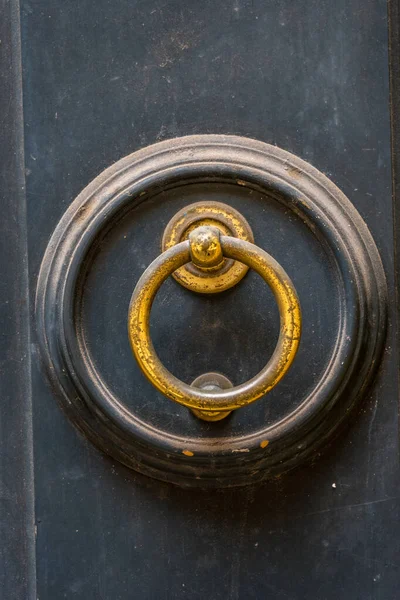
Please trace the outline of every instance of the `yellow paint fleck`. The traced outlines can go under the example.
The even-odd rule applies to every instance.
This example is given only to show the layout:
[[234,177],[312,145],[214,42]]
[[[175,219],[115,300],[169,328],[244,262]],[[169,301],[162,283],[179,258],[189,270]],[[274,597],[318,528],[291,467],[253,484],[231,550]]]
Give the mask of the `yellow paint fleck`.
[[269,442],[269,440],[264,440],[260,443],[260,447],[262,448],[266,448],[268,446]]
[[181,452],[186,456],[190,457],[194,456],[194,453],[191,451],[186,449]]

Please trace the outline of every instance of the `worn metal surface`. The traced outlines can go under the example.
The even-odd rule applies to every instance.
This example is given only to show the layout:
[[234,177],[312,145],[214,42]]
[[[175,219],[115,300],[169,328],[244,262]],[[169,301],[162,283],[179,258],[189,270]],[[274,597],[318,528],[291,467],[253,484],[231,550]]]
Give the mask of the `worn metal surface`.
[[[309,164],[283,150],[255,140],[237,136],[208,135],[177,138],[148,147],[115,163],[81,192],[62,217],[53,234],[43,258],[36,292],[36,329],[44,367],[67,414],[94,443],[120,461],[144,473],[185,486],[233,486],[249,484],[278,475],[314,457],[341,428],[361,400],[379,365],[386,331],[387,298],[385,277],[377,248],[358,211],[331,181]],[[286,263],[289,245],[281,241],[280,230],[289,228],[293,237],[306,230],[311,244],[310,265],[304,260],[305,242],[293,244],[291,271],[310,322],[299,358],[283,380],[258,402],[259,409],[245,406],[211,429],[203,429],[182,411],[165,419],[165,398],[153,410],[158,390],[142,388],[143,377],[138,365],[125,355],[128,340],[125,332],[112,337],[115,299],[122,293],[122,302],[128,304],[129,278],[115,279],[134,265],[142,270],[135,256],[155,243],[154,227],[145,208],[145,220],[153,235],[141,242],[145,231],[140,225],[140,207],[153,207],[156,217],[175,195],[182,200],[193,191],[195,180],[206,198],[223,189],[235,200],[247,193],[250,212],[262,210],[269,222],[274,212],[272,201],[286,210],[278,216],[279,228],[275,251]],[[164,357],[161,364],[149,347],[148,325],[142,317],[149,312],[149,302],[162,280],[190,258],[189,242],[183,242],[165,252],[171,264],[159,256],[148,281],[153,293],[147,295],[147,284],[138,289],[138,320],[142,343],[134,351],[144,347],[148,360],[140,366],[153,368],[150,375],[164,374],[163,389],[168,395],[171,382],[176,399],[184,402],[178,387],[185,388],[185,398],[208,396],[171,378],[167,369],[173,347],[170,336],[179,323],[160,310],[156,335],[163,339]],[[201,374],[211,369],[200,369],[204,362],[215,370],[223,360],[221,372],[229,376],[232,360],[244,363],[245,357],[230,350],[230,335],[218,346],[209,342],[215,324],[207,322],[192,335],[193,317],[185,337],[196,360],[179,360],[179,379],[185,381],[185,368]],[[312,320],[322,307],[309,296],[309,284],[327,291],[322,303],[327,317],[317,325],[324,353],[319,373],[305,368],[312,356],[320,358],[322,350],[315,343]],[[243,240],[227,236],[224,241],[228,256],[239,258],[257,269],[263,252]],[[254,341],[258,324],[246,331],[251,354],[250,369],[261,360],[260,373],[238,388],[249,392],[262,381],[265,358]],[[269,316],[270,328],[280,321],[272,318],[275,302],[262,303],[262,293],[251,291],[251,305],[242,303],[243,317],[247,306]],[[104,347],[90,336],[99,323],[103,323],[111,352],[108,363],[97,366]],[[193,314],[193,293],[178,305],[170,295],[175,312]],[[128,384],[122,394],[114,373],[109,384],[106,375],[109,369],[123,370],[123,380]],[[112,293],[114,301],[98,305],[99,285]],[[237,324],[237,305],[224,313],[223,323]],[[256,239],[270,244],[271,227],[262,227]],[[232,396],[235,390],[225,390],[213,401],[215,406]],[[236,304],[250,277],[246,278],[231,297]],[[112,270],[108,277],[97,278],[98,267]],[[196,460],[187,462],[184,452],[189,445]],[[124,358],[114,361],[116,347],[123,347]],[[322,279],[315,276],[321,259],[325,269]],[[227,294],[209,297],[214,306],[220,296],[227,303]],[[235,246],[242,244],[247,250],[242,255]],[[95,290],[95,304],[90,303],[91,290]],[[110,317],[100,317],[102,305]],[[98,249],[108,247],[104,258]],[[231,381],[241,383],[236,372]],[[269,417],[258,416],[270,408]],[[280,358],[277,351],[270,365]],[[261,261],[270,266],[273,258]],[[116,249],[120,259],[111,258]],[[261,453],[265,439],[270,443]],[[229,403],[219,407],[230,410]],[[293,216],[299,217],[292,228]]]
[[[183,208],[172,218],[165,229],[162,240],[162,247],[163,251],[188,238],[193,229],[204,225],[217,227],[223,234],[233,236],[250,242],[254,241],[252,230],[244,217],[232,207],[223,203],[212,201],[202,201]],[[173,278],[189,290],[201,293],[209,293],[225,291],[238,283],[248,271],[248,267],[241,263],[226,259],[221,263],[223,264],[203,269],[190,262],[173,273]]]
[[[191,386],[212,392],[220,391],[220,390],[232,388],[233,386],[232,382],[226,377],[219,373],[209,372],[210,373],[205,373],[199,376],[192,382]],[[206,420],[213,421],[218,421],[228,416],[231,411],[210,412],[209,411]],[[199,411],[195,409],[191,409],[194,415],[203,420],[205,411]],[[192,457],[194,455],[191,451]]]
[[[131,299],[128,316],[128,331],[132,350],[143,372],[152,384],[167,397],[175,401],[199,412],[204,411],[203,420],[216,420],[209,417],[209,413],[217,412],[219,417],[222,411],[230,411],[246,406],[264,396],[273,389],[288,371],[296,355],[299,346],[301,334],[301,313],[299,301],[296,291],[290,279],[281,266],[267,253],[253,244],[230,236],[220,236],[218,229],[203,225],[191,232],[188,241],[179,243],[163,253],[146,269],[136,286]],[[271,288],[278,306],[280,315],[280,331],[276,349],[266,365],[254,378],[240,385],[214,394],[204,390],[189,386],[171,374],[158,359],[150,337],[150,312],[155,296],[161,285],[174,271],[191,260],[200,266],[205,267],[220,263],[223,256],[243,263],[255,270]],[[212,280],[211,285],[216,286]]]

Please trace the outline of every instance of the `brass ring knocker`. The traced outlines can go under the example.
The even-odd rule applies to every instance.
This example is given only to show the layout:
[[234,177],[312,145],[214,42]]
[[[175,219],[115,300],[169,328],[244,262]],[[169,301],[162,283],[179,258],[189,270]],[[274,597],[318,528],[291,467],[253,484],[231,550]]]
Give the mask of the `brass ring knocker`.
[[[152,262],[142,275],[136,286],[131,299],[128,318],[128,330],[131,347],[141,369],[152,384],[167,397],[191,409],[198,417],[208,421],[220,420],[234,410],[252,403],[267,393],[282,379],[294,360],[299,344],[301,332],[301,311],[298,297],[292,282],[282,267],[266,252],[250,242],[228,236],[221,236],[219,228],[210,226],[200,226],[190,233],[188,240],[179,243],[164,252]],[[212,392],[189,386],[174,376],[163,366],[156,353],[150,337],[149,322],[151,307],[156,294],[162,283],[175,271],[190,261],[199,267],[210,268],[219,265],[226,257],[243,263],[257,271],[270,287],[276,299],[280,314],[280,334],[274,353],[265,367],[252,379],[236,387]]]

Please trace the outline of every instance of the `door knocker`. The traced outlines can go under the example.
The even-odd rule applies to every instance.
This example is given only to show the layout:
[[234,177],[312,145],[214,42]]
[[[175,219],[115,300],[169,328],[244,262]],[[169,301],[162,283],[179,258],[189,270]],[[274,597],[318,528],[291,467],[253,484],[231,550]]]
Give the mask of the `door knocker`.
[[135,152],[112,165],[83,190],[62,217],[49,242],[39,273],[36,295],[36,326],[43,365],[67,416],[100,450],[141,473],[185,487],[216,487],[246,485],[279,476],[302,463],[315,459],[355,413],[379,366],[385,336],[386,316],[386,281],[378,250],[364,220],[349,199],[322,173],[295,155],[263,142],[230,135],[198,135],[165,141]]
[[[282,378],[290,367],[295,357],[300,340],[301,326],[301,314],[299,301],[292,282],[281,266],[268,254],[250,242],[229,236],[221,236],[221,231],[217,226],[203,225],[189,232],[187,240],[171,247],[158,257],[144,272],[133,293],[129,309],[128,326],[129,336],[132,349],[141,369],[154,386],[169,398],[190,408],[196,416],[207,421],[218,421],[229,415],[231,411],[251,403],[268,393]],[[212,275],[207,277],[202,289],[203,293],[218,293],[218,269],[222,268],[226,259],[237,261],[256,270],[272,289],[280,311],[280,334],[276,348],[269,362],[256,377],[239,386],[226,389],[218,389],[213,392],[185,384],[167,371],[158,358],[150,338],[149,320],[152,303],[159,287],[167,277],[183,266],[190,262],[207,275],[210,269],[217,269]]]

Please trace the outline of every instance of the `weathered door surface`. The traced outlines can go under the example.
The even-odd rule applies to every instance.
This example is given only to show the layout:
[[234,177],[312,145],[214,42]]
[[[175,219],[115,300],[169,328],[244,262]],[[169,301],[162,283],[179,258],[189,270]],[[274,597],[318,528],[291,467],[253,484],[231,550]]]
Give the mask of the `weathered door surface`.
[[400,596],[400,511],[396,311],[396,192],[398,184],[399,18],[397,3],[380,0],[231,0],[227,1],[105,0],[73,2],[2,0],[0,63],[3,81],[0,99],[3,139],[0,149],[1,181],[1,242],[0,597],[9,600],[243,599],[392,600]]

